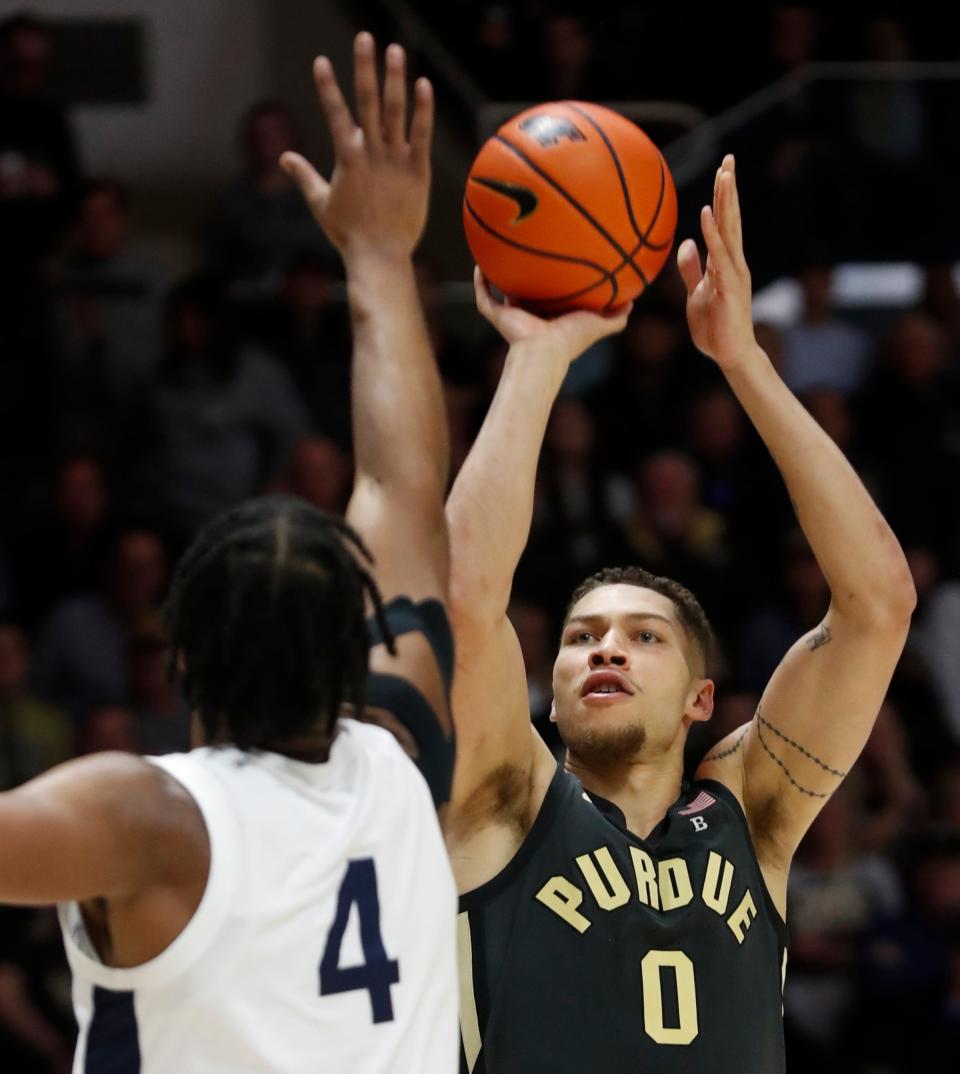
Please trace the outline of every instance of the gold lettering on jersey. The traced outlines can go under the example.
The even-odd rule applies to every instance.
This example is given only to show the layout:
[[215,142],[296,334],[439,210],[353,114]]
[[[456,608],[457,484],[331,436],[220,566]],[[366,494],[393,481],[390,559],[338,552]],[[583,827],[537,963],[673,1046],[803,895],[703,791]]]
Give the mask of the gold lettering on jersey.
[[744,942],[746,934],[757,914],[756,908],[751,894],[748,888],[738,907],[726,922],[740,945]]
[[[599,907],[606,911],[614,910],[626,904],[630,897],[630,891],[611,854],[609,848],[602,847],[590,854],[581,855],[576,858],[576,862],[588,885]],[[594,856],[603,873],[602,879],[593,860]]]
[[686,862],[680,858],[665,859],[659,863],[658,880],[661,908],[666,911],[687,905],[693,899],[693,890]]
[[701,896],[704,903],[718,914],[723,916],[726,912],[735,868],[732,862],[723,859],[721,855],[714,851],[710,851]]
[[[535,898],[582,935],[593,922],[581,911],[588,890],[596,907],[605,912],[620,909],[632,900],[629,880],[620,869],[609,846],[602,846],[593,851],[577,856],[575,863],[586,884],[582,888],[561,874],[551,877],[536,894]],[[639,903],[657,911],[668,912],[689,905],[695,897],[694,879],[685,859],[676,857],[657,862],[642,848],[630,845],[629,850],[635,876],[636,896]],[[710,850],[702,883],[696,890],[703,904],[721,917],[727,915],[736,868],[734,864],[715,851]],[[747,889],[726,923],[739,944],[743,943],[758,912],[751,891]]]
[[553,876],[537,893],[536,898],[582,934],[590,927],[591,922],[577,910],[583,900],[583,892],[564,876]]
[[655,909],[660,908],[657,871],[653,861],[649,854],[639,848],[631,846],[630,851],[636,877],[639,901]]

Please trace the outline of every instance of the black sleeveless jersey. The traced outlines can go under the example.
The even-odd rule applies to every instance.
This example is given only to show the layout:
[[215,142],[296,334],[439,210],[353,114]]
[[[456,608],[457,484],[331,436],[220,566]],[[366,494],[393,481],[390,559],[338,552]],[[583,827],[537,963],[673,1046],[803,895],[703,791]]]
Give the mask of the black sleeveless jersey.
[[681,795],[646,840],[629,833],[622,812],[611,803],[585,793],[579,781],[559,767],[533,825],[518,853],[498,876],[460,899],[462,1071],[466,1074],[640,1074],[777,1074],[785,1068],[782,1020],[782,984],[786,961],[786,928],[766,890],[740,803],[724,786],[710,779],[684,784]]

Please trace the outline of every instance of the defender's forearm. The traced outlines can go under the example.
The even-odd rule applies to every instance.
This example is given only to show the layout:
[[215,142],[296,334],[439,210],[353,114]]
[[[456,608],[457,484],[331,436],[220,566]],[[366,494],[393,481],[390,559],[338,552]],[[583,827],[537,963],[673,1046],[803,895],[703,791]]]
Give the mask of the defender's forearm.
[[448,478],[449,458],[447,423],[440,378],[420,302],[411,259],[370,251],[345,259],[349,302],[353,332],[352,407],[357,480],[368,479],[384,486],[425,490],[443,498]]

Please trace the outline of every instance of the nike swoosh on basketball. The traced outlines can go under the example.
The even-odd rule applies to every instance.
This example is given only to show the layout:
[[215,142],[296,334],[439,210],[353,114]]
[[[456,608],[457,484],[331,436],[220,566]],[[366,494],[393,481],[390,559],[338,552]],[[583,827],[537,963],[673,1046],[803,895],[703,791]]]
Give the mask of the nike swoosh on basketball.
[[531,189],[505,181],[491,178],[472,176],[471,181],[486,187],[515,201],[518,207],[518,214],[511,223],[515,224],[529,216],[538,208],[538,197]]

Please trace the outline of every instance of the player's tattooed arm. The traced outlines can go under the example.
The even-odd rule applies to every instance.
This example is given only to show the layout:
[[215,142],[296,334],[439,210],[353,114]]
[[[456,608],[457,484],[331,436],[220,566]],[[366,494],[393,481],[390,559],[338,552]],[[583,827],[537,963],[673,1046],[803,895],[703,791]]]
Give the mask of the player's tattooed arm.
[[754,336],[750,274],[746,264],[733,158],[726,157],[717,173],[712,207],[704,207],[700,218],[709,261],[702,267],[695,244],[688,240],[678,250],[679,267],[687,288],[687,315],[694,344],[719,366],[781,472],[803,533],[830,589],[830,606],[821,624],[791,647],[763,692],[760,717],[752,721],[741,747],[742,763],[718,771],[718,778],[729,780],[741,796],[762,859],[781,879],[803,834],[867,742],[906,638],[916,596],[907,562],[896,537],[844,455],[787,388]]
[[797,752],[839,782],[847,776],[847,772],[833,768],[803,746],[785,734],[764,717],[761,705],[756,712],[757,730],[757,737],[763,749],[773,762],[779,766],[792,786],[802,793],[810,797],[824,799],[829,797],[831,791],[812,790],[800,783],[785,760],[772,748],[764,734],[764,729],[780,740],[782,745]]
[[725,760],[732,757],[740,751],[749,727],[745,726],[738,731],[732,745],[728,746],[724,743],[720,743],[714,750],[706,755],[700,763],[704,765]]

